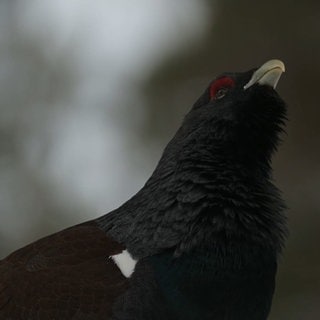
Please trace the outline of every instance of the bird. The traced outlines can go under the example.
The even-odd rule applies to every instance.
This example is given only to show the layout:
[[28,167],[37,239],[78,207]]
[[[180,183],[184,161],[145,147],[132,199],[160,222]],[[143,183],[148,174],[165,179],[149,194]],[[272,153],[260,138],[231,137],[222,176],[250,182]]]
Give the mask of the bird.
[[274,183],[272,167],[272,157],[280,144],[287,120],[287,105],[275,89],[285,67],[284,62],[273,58],[259,67],[243,72],[224,72],[211,82],[185,116],[180,127],[167,145],[153,173],[140,190],[121,206],[98,218],[75,225],[36,241],[12,253],[0,262],[0,320],[44,320],[48,319],[173,320],[260,320],[267,319],[271,308],[278,262],[283,250],[287,234],[286,207],[279,190]]

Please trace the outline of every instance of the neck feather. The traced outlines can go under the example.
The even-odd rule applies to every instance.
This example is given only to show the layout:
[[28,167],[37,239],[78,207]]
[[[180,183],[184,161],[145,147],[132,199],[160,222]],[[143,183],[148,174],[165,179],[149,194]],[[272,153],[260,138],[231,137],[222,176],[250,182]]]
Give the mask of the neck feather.
[[190,158],[186,161],[167,161],[161,160],[152,176],[138,193],[116,210],[98,219],[99,226],[116,240],[125,245],[134,257],[141,257],[154,254],[164,249],[173,248],[176,255],[191,251],[195,248],[213,246],[220,244],[227,246],[238,241],[244,241],[248,246],[252,244],[270,248],[280,252],[285,234],[285,219],[283,213],[284,206],[278,191],[271,181],[269,166],[258,170],[251,170],[243,165],[235,166],[234,162],[215,158],[207,159],[203,157],[201,161],[194,161]]

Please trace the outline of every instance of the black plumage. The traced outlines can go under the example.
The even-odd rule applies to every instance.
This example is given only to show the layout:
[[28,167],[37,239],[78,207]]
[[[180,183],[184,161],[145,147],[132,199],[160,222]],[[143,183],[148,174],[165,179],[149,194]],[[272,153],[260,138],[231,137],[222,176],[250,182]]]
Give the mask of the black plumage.
[[286,105],[274,89],[285,67],[279,60],[270,60],[260,68],[243,73],[225,73],[212,82],[187,115],[178,131],[166,148],[153,174],[140,191],[119,208],[95,220],[67,229],[38,241],[13,253],[0,263],[0,319],[134,319],[138,320],[167,319],[188,319],[261,320],[266,319],[270,309],[275,283],[277,260],[282,248],[286,232],[284,205],[272,181],[271,158],[279,142],[279,135],[283,130],[286,113]]

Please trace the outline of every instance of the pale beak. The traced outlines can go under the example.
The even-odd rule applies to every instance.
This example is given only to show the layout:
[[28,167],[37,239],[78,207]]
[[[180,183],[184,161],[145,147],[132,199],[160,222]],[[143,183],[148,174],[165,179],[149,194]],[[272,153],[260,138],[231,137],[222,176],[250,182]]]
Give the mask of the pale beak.
[[257,83],[261,85],[265,85],[273,87],[275,89],[280,78],[282,73],[285,72],[285,66],[283,62],[279,60],[275,59],[274,60],[270,60],[265,63],[258,69],[253,73],[252,77],[248,83],[244,86],[244,90],[248,89],[248,88]]

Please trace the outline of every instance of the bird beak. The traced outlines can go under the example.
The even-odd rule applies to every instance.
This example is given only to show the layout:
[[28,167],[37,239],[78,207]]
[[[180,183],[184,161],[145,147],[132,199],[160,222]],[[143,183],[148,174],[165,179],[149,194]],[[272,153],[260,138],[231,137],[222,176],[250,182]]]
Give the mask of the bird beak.
[[280,78],[282,73],[285,72],[285,66],[283,62],[279,60],[273,59],[275,60],[270,60],[265,63],[258,69],[254,72],[249,82],[244,86],[244,90],[248,89],[248,88],[257,83],[261,85],[265,85],[273,87],[275,89]]

